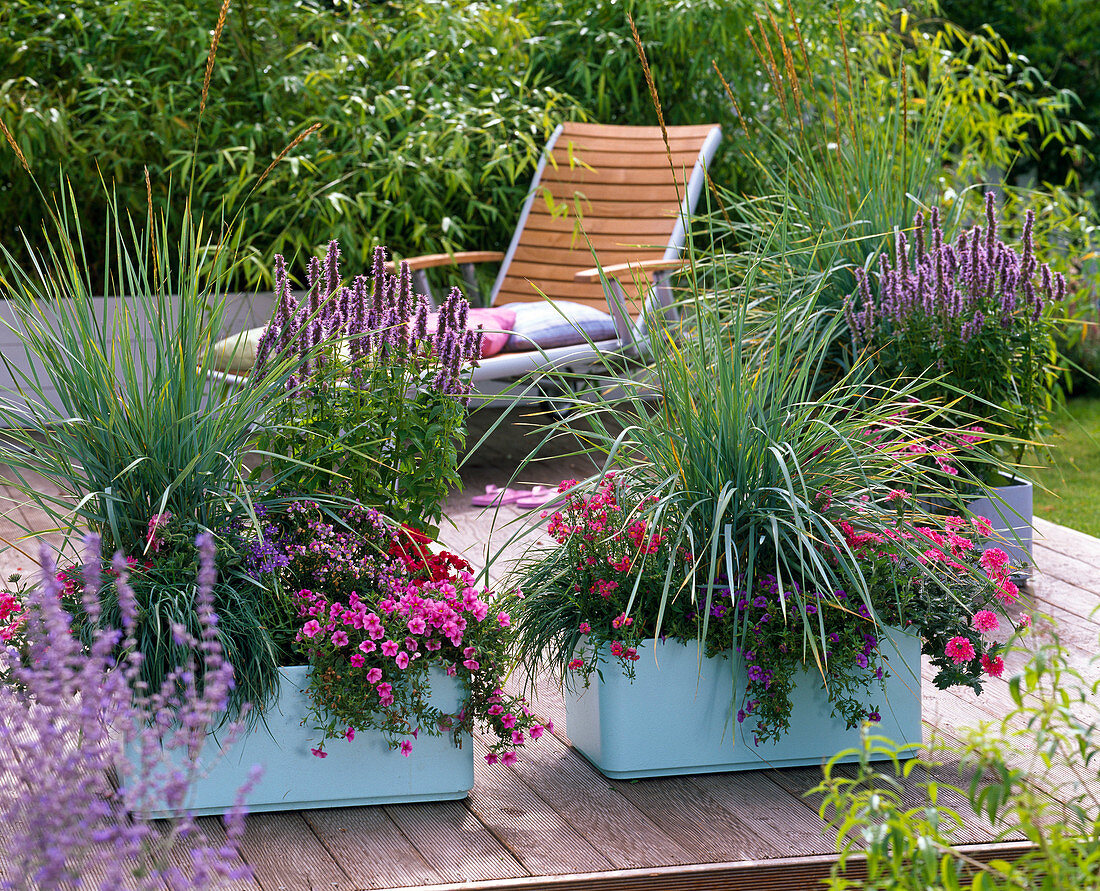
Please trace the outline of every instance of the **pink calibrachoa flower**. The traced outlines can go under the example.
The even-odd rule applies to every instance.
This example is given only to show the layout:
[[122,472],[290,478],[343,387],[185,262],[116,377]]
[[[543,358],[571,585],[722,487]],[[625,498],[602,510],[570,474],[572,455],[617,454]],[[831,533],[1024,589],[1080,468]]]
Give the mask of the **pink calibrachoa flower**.
[[955,664],[959,664],[973,660],[976,654],[973,644],[968,638],[957,636],[950,639],[945,649],[946,654]]
[[355,737],[355,731],[354,727],[348,726],[345,731],[345,738],[349,741],[353,741]]
[[387,640],[380,646],[384,655],[391,658],[397,655],[400,646],[393,640]]
[[505,713],[500,720],[503,727],[510,729],[514,727],[517,719],[512,713]]
[[399,745],[400,750],[403,756],[409,757],[413,748],[412,742],[408,740],[402,740]]
[[349,663],[354,667],[360,668],[364,666],[365,662],[364,656],[358,653],[354,653],[349,658]]
[[541,737],[544,731],[543,726],[536,724],[529,728],[529,734],[530,738],[536,740]]
[[980,610],[973,615],[973,624],[976,630],[983,634],[989,632],[996,631],[999,627],[999,620],[996,614],[989,610]]
[[334,646],[341,647],[348,645],[349,639],[347,633],[342,630],[336,630],[331,637],[331,641]]
[[488,752],[484,757],[484,758],[488,765],[493,765],[498,763],[499,758],[497,754],[492,752]]
[[991,658],[988,654],[983,654],[980,659],[981,666],[984,672],[992,677],[1001,677],[1004,670],[1004,662],[1002,657],[998,655]]
[[309,620],[302,628],[302,634],[308,638],[313,638],[321,632],[321,625],[315,620]]
[[373,684],[377,684],[381,679],[383,675],[381,669],[374,667],[367,672],[366,677],[367,682]]
[[512,735],[512,741],[513,745],[523,745],[525,741],[524,732],[517,730],[513,730]]
[[403,651],[397,654],[395,658],[395,662],[399,668],[403,670],[407,668],[409,664],[409,655]]
[[514,751],[505,751],[501,757],[501,763],[506,766],[514,764],[518,759],[518,757]]
[[322,744],[322,747],[315,748],[311,748],[311,752],[314,756],[319,758],[323,758],[327,757],[327,752],[325,752]]
[[509,627],[511,623],[510,617],[508,613],[502,611],[498,613],[497,618],[498,623],[502,627]]

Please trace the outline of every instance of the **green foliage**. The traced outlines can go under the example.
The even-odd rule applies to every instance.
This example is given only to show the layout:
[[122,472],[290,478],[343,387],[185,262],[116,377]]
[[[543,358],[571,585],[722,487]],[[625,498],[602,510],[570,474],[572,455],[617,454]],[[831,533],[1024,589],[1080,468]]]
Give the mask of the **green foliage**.
[[[98,244],[109,214],[98,189],[100,175],[117,183],[120,206],[133,211],[147,203],[142,166],[151,172],[154,204],[178,221],[181,196],[167,192],[169,170],[197,170],[195,216],[215,220],[242,211],[244,264],[236,273],[236,286],[271,282],[270,257],[278,251],[293,260],[314,255],[333,237],[357,250],[356,260],[365,266],[375,245],[385,243],[404,254],[456,248],[497,248],[511,227],[545,138],[561,118],[583,114],[575,103],[530,72],[526,50],[532,24],[508,3],[441,4],[414,2],[355,4],[241,0],[232,6],[219,49],[203,129],[197,133],[196,120],[214,7],[177,0],[150,6],[137,0],[21,2],[0,9],[0,56],[7,78],[0,90],[0,112],[38,174],[64,166],[82,203],[88,203],[87,228]],[[0,154],[0,213],[7,223],[36,233],[42,207],[10,153]],[[315,123],[323,130],[289,151],[281,173],[263,182],[241,211],[243,201],[292,135]]]
[[1036,163],[1040,180],[1060,182],[1074,176],[1087,185],[1095,182],[1098,170],[1095,156],[1100,145],[1095,134],[1100,131],[1100,8],[1090,0],[940,0],[939,6],[945,18],[967,29],[990,36],[993,31],[1028,65],[1056,87],[1069,92],[1074,100],[1069,107],[1059,112],[1059,117],[1066,122],[1072,114],[1093,132],[1088,140],[1074,147],[1057,141],[1047,143],[1041,130],[1034,133],[1035,153],[1021,165],[1026,169]]
[[[1037,649],[1009,684],[1012,704],[1003,720],[984,723],[958,745],[942,744],[934,750],[935,758],[959,763],[965,786],[958,788],[920,777],[920,767],[931,766],[915,759],[902,764],[893,742],[865,735],[856,777],[847,777],[834,770],[839,754],[826,767],[824,781],[811,793],[824,795],[819,813],[836,829],[841,855],[827,886],[834,889],[898,890],[1025,889],[1049,891],[1095,887],[1100,825],[1096,803],[1100,758],[1098,685],[1093,672],[1076,670],[1066,649],[1056,644]],[[1020,834],[1031,844],[1012,859],[975,860],[955,838],[968,819],[984,815],[1003,836]],[[926,806],[908,807],[898,777],[913,779],[929,799]],[[939,797],[945,788],[966,799],[970,814],[946,806]],[[866,862],[867,878],[846,878],[848,864],[857,856]],[[892,760],[892,775],[871,767],[871,758]]]

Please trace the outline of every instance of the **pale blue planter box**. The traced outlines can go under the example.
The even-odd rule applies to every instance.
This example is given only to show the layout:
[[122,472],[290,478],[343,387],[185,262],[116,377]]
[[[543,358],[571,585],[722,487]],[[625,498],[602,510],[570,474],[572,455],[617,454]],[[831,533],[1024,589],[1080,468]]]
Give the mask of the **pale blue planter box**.
[[992,488],[993,498],[983,496],[967,501],[967,508],[972,515],[981,516],[989,520],[993,528],[994,538],[981,543],[983,547],[999,547],[1007,553],[1016,576],[1025,576],[1030,573],[1032,561],[1033,521],[1033,483],[1017,478],[1006,479],[1006,485]]
[[[353,741],[331,740],[326,744],[327,758],[318,758],[311,753],[321,739],[308,718],[307,666],[280,668],[281,680],[278,704],[265,714],[266,722],[245,733],[226,751],[210,736],[200,755],[200,777],[193,786],[186,810],[197,815],[223,814],[233,805],[237,789],[244,783],[254,763],[264,766],[263,776],[246,800],[249,812],[275,811],[459,799],[465,798],[474,783],[473,746],[469,734],[462,736],[462,748],[455,747],[451,732],[438,736],[419,735],[408,758],[398,750],[390,750],[381,732],[357,733]],[[432,704],[446,712],[457,712],[463,693],[460,681],[432,669]],[[181,811],[143,807],[144,816],[156,818],[180,815]]]
[[[589,689],[566,690],[566,732],[574,747],[606,776],[617,779],[745,770],[758,768],[818,765],[844,749],[860,746],[859,729],[847,730],[842,720],[833,717],[816,671],[803,671],[795,685],[790,732],[779,741],[754,746],[752,718],[738,725],[734,716],[741,703],[745,674],[741,664],[735,688],[731,660],[720,657],[703,658],[700,671],[698,643],[685,644],[669,640],[656,644],[656,662],[652,640],[640,647],[634,682],[624,675],[615,659],[602,666],[603,680],[594,674]],[[914,749],[922,743],[919,638],[890,628],[880,644],[891,673],[883,693],[872,697],[883,719],[872,732]]]

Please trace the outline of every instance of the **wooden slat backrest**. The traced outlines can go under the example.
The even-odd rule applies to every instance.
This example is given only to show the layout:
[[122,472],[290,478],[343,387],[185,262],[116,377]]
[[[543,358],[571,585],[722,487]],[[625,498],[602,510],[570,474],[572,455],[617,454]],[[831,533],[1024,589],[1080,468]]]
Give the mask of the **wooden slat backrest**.
[[[601,283],[577,284],[572,280],[575,272],[594,267],[593,249],[602,266],[633,261],[667,258],[686,192],[686,184],[715,125],[669,127],[667,148],[660,127],[633,127],[572,123],[565,124],[546,155],[521,222],[522,227],[497,278],[493,305],[542,299],[540,291],[549,297],[582,302],[607,310],[607,303]],[[636,288],[626,287],[633,315],[639,311]]]

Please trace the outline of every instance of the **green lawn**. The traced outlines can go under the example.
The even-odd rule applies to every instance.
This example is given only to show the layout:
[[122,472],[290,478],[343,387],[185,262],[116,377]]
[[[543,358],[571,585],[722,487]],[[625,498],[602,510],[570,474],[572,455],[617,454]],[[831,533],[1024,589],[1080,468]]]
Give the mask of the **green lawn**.
[[[1053,465],[1035,470],[1034,512],[1037,516],[1100,537],[1100,397],[1091,396],[1070,400],[1054,419],[1055,432],[1048,437]],[[1041,485],[1050,491],[1041,491]]]

